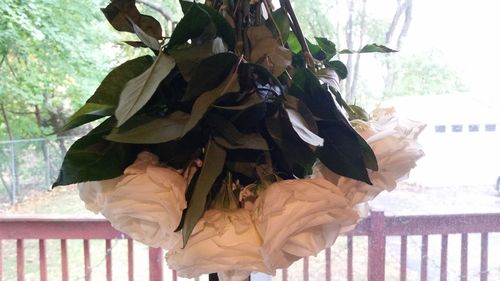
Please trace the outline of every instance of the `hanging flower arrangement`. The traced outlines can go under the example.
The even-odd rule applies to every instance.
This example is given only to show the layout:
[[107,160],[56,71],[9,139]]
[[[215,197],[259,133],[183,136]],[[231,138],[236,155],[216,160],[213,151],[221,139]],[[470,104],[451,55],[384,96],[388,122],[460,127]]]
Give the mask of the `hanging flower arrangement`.
[[[222,280],[243,280],[253,271],[273,274],[277,268],[285,268],[300,258],[313,255],[333,245],[338,235],[353,229],[360,219],[359,205],[371,199],[383,190],[393,190],[397,181],[404,178],[423,154],[415,139],[424,127],[420,124],[402,121],[390,109],[378,109],[368,117],[361,108],[346,104],[340,93],[340,81],[348,76],[346,67],[336,58],[338,54],[356,52],[350,49],[337,52],[335,44],[325,38],[315,38],[315,43],[304,38],[289,0],[281,1],[280,9],[274,9],[268,1],[208,1],[204,4],[180,1],[184,15],[167,41],[157,20],[138,11],[133,0],[114,0],[102,11],[115,29],[136,34],[140,41],[127,43],[136,47],[150,49],[151,54],[132,59],[113,69],[85,105],[66,122],[65,131],[99,119],[105,120],[72,145],[65,157],[55,186],[77,183],[81,198],[89,210],[102,213],[116,229],[145,244],[167,250],[166,262],[183,277],[196,277],[205,273],[218,272]],[[357,52],[393,52],[389,48],[371,43]]]

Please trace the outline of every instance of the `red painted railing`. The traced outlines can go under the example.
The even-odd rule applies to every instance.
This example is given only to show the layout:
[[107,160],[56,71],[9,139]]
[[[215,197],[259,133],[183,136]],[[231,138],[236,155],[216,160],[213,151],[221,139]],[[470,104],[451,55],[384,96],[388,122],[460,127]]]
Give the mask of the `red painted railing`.
[[[363,236],[368,238],[367,281],[382,281],[385,277],[386,237],[400,236],[400,265],[399,280],[407,281],[408,245],[408,236],[421,236],[420,263],[420,280],[428,280],[428,269],[429,235],[441,235],[441,242],[440,281],[447,280],[448,258],[448,235],[455,234],[461,234],[460,281],[466,281],[468,274],[468,234],[473,233],[481,233],[480,250],[480,281],[488,281],[488,243],[489,233],[500,232],[500,214],[441,215],[385,217],[383,212],[373,212],[370,217],[361,222],[355,230],[347,236],[346,242],[347,254],[346,280],[352,281],[354,277],[353,262],[353,237]],[[112,280],[113,274],[111,241],[119,239],[127,239],[128,275],[128,281],[134,280],[134,243],[123,234],[113,229],[107,221],[102,219],[38,217],[0,217],[0,281],[2,280],[3,264],[3,246],[2,240],[16,240],[17,281],[24,281],[25,239],[38,239],[39,267],[40,281],[53,280],[47,277],[47,251],[46,240],[56,239],[60,241],[62,281],[69,280],[68,263],[68,250],[67,241],[77,239],[82,241],[84,259],[83,270],[86,281],[104,279],[93,276],[90,269],[91,259],[89,240],[105,240],[106,262],[106,280]],[[164,259],[162,250],[149,248],[149,281],[163,281],[163,274]],[[326,249],[325,254],[325,281],[332,281],[332,268],[331,249]],[[306,258],[303,262],[303,280],[308,281],[310,273],[310,260]],[[283,269],[281,276],[282,280],[287,281],[290,273]],[[176,273],[172,272],[172,280],[177,280]]]

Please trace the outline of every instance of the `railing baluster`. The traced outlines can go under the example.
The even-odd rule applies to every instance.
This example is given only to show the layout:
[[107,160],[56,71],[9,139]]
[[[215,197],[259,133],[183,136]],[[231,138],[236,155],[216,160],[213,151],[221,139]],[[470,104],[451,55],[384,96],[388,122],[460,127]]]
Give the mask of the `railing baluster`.
[[0,281],[3,280],[3,242],[1,238],[0,241]]
[[106,239],[105,242],[106,260],[106,280],[108,281],[112,281],[112,254],[111,241],[110,239]]
[[407,237],[408,236],[405,235],[401,236],[400,255],[400,281],[406,281],[407,279]]
[[303,280],[305,281],[309,281],[309,257],[305,257],[304,259],[303,257]]
[[482,233],[481,236],[481,253],[480,274],[480,281],[487,281],[488,279],[488,233]]
[[368,267],[367,271],[368,275],[368,281],[383,281],[385,277],[385,217],[383,212],[372,212],[370,216],[370,234],[368,237]]
[[40,280],[43,281],[47,281],[47,265],[46,246],[46,242],[44,239],[40,239],[39,242],[39,262]]
[[61,239],[60,244],[61,256],[61,260],[62,280],[64,281],[68,281],[69,279],[68,260],[67,243],[67,240],[65,239]]
[[127,240],[128,248],[128,280],[130,281],[134,281],[134,246],[132,238]]
[[282,281],[288,281],[288,273],[286,268],[284,269],[282,269]]
[[164,261],[163,257],[163,253],[162,249],[158,248],[149,248],[149,259],[150,277],[149,281],[162,281],[163,279],[163,265]]
[[177,272],[174,270],[172,270],[172,281],[177,281],[178,279]]
[[84,271],[85,281],[91,281],[92,279],[91,261],[90,252],[90,246],[88,238],[83,240],[84,260]]
[[427,277],[428,253],[428,235],[422,235],[421,255],[421,281],[427,281]]
[[327,248],[326,250],[325,248],[325,280],[327,281],[331,281],[331,248]]
[[352,235],[348,235],[347,238],[347,280],[349,281],[353,281],[353,237]]
[[18,239],[16,242],[17,256],[17,280],[20,281],[24,281],[24,242],[22,239]]
[[460,280],[463,281],[467,281],[468,279],[468,260],[467,262],[468,256],[468,234],[466,233],[462,233],[461,242],[461,275]]
[[443,234],[441,238],[441,255],[440,274],[440,281],[447,281],[447,265],[448,245],[448,236],[447,234]]

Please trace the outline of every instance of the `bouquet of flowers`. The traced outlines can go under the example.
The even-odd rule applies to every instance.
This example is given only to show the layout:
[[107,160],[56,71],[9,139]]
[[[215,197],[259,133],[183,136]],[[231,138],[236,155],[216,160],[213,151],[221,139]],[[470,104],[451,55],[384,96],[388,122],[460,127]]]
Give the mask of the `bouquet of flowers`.
[[[114,0],[102,11],[115,29],[136,34],[140,41],[127,43],[136,47],[151,49],[151,54],[130,60],[112,70],[85,105],[67,121],[64,131],[105,117],[103,122],[71,146],[64,159],[59,177],[54,186],[78,183],[80,196],[89,210],[102,213],[115,228],[150,246],[167,250],[166,262],[183,277],[195,277],[205,273],[218,272],[222,280],[243,280],[253,271],[273,274],[277,268],[285,268],[300,258],[316,254],[334,243],[337,236],[354,228],[360,217],[359,206],[384,190],[394,189],[397,181],[405,177],[423,154],[416,140],[424,125],[400,120],[392,109],[378,109],[369,116],[361,108],[346,104],[340,93],[340,80],[347,77],[347,69],[336,56],[353,50],[337,51],[335,44],[325,38],[315,38],[315,44],[304,37],[289,0],[282,0],[280,9],[274,9],[267,0],[222,1],[214,0],[201,4],[180,0],[184,15],[168,39],[164,38],[161,25],[154,18],[140,13],[133,0]],[[357,52],[393,52],[389,48],[371,43]]]

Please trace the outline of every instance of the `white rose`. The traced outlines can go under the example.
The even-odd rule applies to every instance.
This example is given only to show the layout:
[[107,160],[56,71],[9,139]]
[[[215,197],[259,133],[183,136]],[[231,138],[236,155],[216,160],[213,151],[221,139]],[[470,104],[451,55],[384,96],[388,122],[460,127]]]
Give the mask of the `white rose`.
[[254,212],[255,223],[260,234],[263,238],[262,254],[266,265],[271,269],[286,268],[295,261],[303,257],[314,255],[326,248],[331,247],[339,234],[351,229],[358,220],[358,215],[350,206],[348,200],[344,198],[341,190],[335,185],[324,179],[301,179],[280,181],[269,186],[257,199]]
[[97,214],[101,211],[105,201],[106,196],[112,192],[116,189],[116,184],[124,177],[117,177],[117,178],[101,181],[95,181],[79,183],[77,185],[78,190],[80,199],[85,203],[85,208]]
[[213,209],[206,211],[202,219],[198,222],[189,239],[185,248],[181,249],[181,245],[167,253],[166,258],[168,264],[171,269],[176,270],[180,276],[188,278],[194,278],[207,273],[218,272],[220,280],[227,281],[236,281],[243,280],[249,276],[252,271],[263,272],[269,272],[264,264],[259,250],[262,242],[248,211],[244,209],[230,210],[222,210]]
[[373,185],[369,185],[359,181],[345,177],[340,176],[331,171],[325,166],[321,162],[317,162],[314,167],[313,178],[324,178],[339,186],[343,191],[352,204],[358,204],[372,199],[382,191],[385,190],[391,191],[396,187],[398,182],[407,178],[411,169],[416,166],[416,161],[424,155],[422,148],[417,142],[417,137],[426,126],[421,123],[397,118],[393,109],[382,109],[378,108],[372,114],[372,119],[368,122],[357,120],[352,122],[354,127],[371,147],[378,161],[379,170],[375,171],[367,170]]
[[181,238],[179,233],[174,232],[179,225],[183,210],[186,206],[185,194],[187,183],[183,176],[176,171],[170,168],[159,166],[157,156],[147,152],[141,152],[134,164],[126,169],[122,180],[118,182],[114,191],[106,196],[102,213],[111,223],[113,227],[134,239],[152,247],[161,247],[165,249],[170,249],[179,243]]

